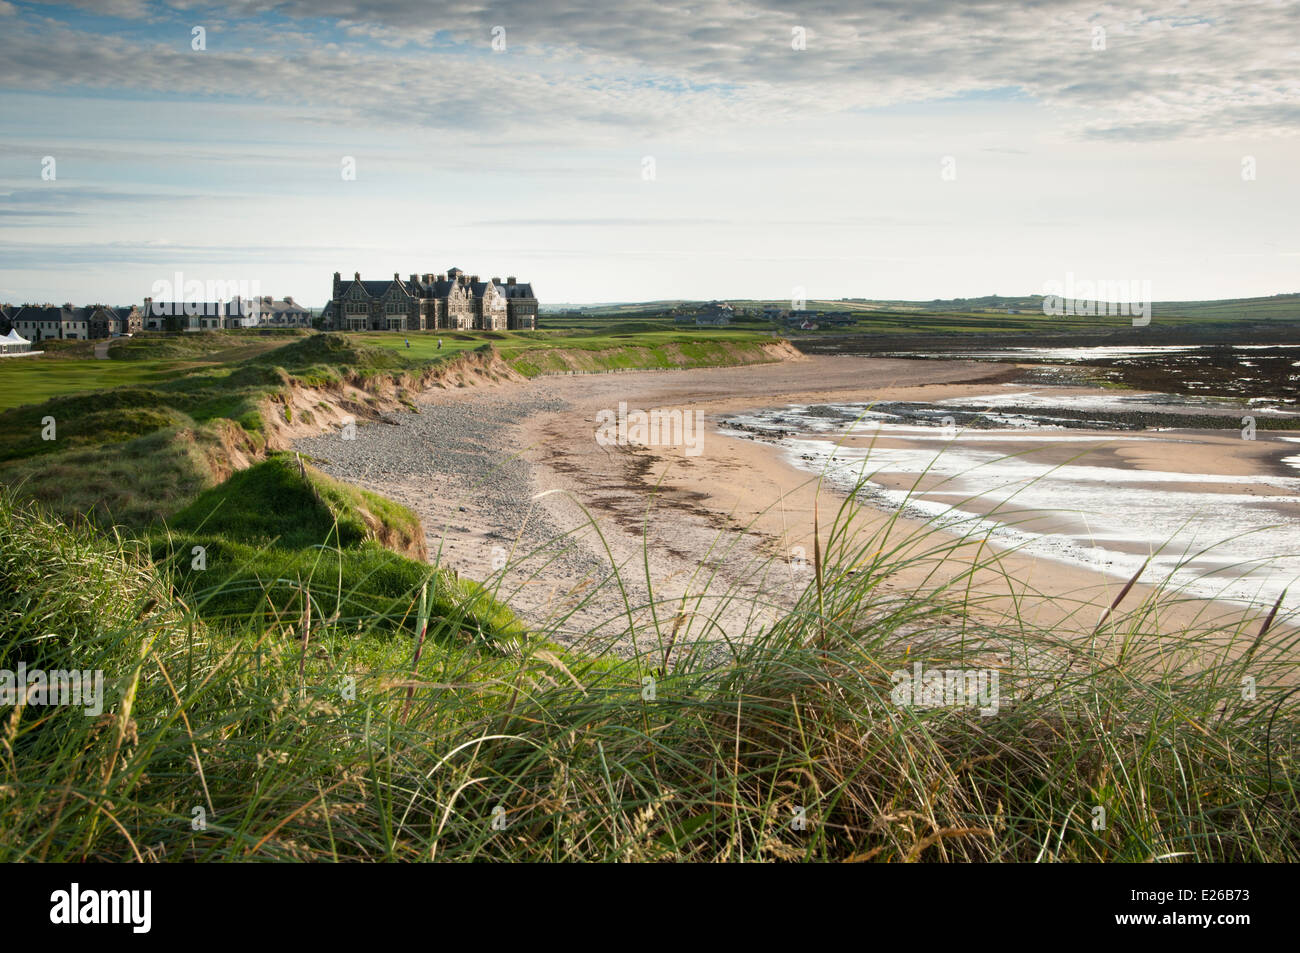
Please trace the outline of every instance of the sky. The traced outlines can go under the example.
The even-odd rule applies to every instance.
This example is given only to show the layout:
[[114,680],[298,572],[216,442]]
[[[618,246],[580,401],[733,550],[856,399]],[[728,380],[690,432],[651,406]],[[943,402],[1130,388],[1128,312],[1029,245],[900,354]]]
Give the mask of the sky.
[[473,275],[531,280],[542,304],[687,298],[917,299],[1041,293],[1050,281],[1146,281],[1158,301],[1300,292],[1300,0],[1117,3],[954,0],[775,2],[771,0],[503,0],[496,2],[285,0],[80,0],[70,3],[0,1],[0,302],[134,303],[173,284],[225,282],[319,307],[328,299],[333,271],[373,278],[461,269]]

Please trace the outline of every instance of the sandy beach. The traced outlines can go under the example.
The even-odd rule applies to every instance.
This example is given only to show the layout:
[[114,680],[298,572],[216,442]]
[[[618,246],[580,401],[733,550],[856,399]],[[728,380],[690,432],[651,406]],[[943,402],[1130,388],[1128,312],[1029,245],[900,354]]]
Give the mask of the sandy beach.
[[[630,621],[650,621],[664,638],[676,623],[688,634],[735,637],[775,619],[810,582],[815,512],[826,548],[831,524],[846,497],[841,488],[794,463],[770,438],[734,430],[734,416],[791,405],[983,400],[989,394],[1023,389],[1024,368],[1009,364],[822,356],[749,367],[551,377],[427,391],[417,413],[390,415],[385,423],[364,424],[350,444],[331,434],[297,441],[326,471],[411,506],[424,522],[430,554],[464,575],[491,582],[515,609],[562,641],[590,636],[620,644]],[[989,622],[1019,609],[1024,619],[1068,633],[1089,634],[1130,573],[1099,556],[1096,567],[1043,558],[973,538],[943,561],[920,559],[885,582],[884,592],[898,594],[960,576],[972,560],[999,558],[969,581]],[[1283,476],[1296,446],[1266,437],[1244,442],[1232,431],[1172,431],[1133,441],[1075,429],[1037,451],[1062,463],[1084,456],[1117,472],[1205,475],[1183,490],[1282,494],[1258,475]],[[699,447],[613,444],[595,439],[601,417],[622,405],[630,411],[669,408],[703,415]],[[864,505],[855,516],[856,537],[864,542],[888,524],[890,546],[914,536],[913,555],[936,545],[922,517],[899,516],[887,506]],[[1234,617],[1243,612],[1239,603],[1171,599],[1161,615],[1171,628]],[[820,438],[824,446],[900,448],[937,435],[931,433]],[[1017,453],[1016,435],[989,430],[979,436],[997,454]],[[884,490],[903,485],[901,474],[873,479]],[[1060,397],[1088,396],[1097,390],[1066,387]],[[1151,592],[1140,584],[1127,600],[1135,605]],[[1065,520],[1038,533],[1078,530]]]

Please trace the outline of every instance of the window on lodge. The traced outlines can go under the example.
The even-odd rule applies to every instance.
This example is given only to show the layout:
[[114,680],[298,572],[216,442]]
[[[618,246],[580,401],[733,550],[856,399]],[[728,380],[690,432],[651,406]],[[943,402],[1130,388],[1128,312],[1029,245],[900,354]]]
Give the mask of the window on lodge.
[[402,317],[389,317],[387,320],[387,324],[388,330],[402,330],[403,328],[405,319]]
[[349,330],[358,331],[365,329],[366,321],[365,317],[353,317],[349,316],[347,319],[347,325]]

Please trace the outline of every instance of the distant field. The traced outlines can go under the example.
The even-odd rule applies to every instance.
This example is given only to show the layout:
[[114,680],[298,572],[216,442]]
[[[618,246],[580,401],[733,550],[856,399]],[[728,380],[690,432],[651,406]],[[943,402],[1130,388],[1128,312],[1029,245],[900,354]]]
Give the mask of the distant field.
[[108,359],[94,359],[92,341],[51,341],[44,345],[50,353],[32,357],[0,359],[0,410],[27,404],[36,404],[53,397],[92,392],[129,385],[152,385],[176,378],[191,369],[247,359],[282,345],[300,335],[287,334],[251,335],[246,332],[233,331],[186,335],[139,335],[131,339],[117,339],[111,342]]
[[126,364],[108,360],[49,360],[39,357],[0,359],[0,409],[41,402],[52,397],[99,390],[131,384],[152,384],[177,376],[182,366],[174,361],[139,361]]
[[[971,330],[990,333],[1050,328],[1067,331],[1128,322],[1127,317],[1049,317],[1043,314],[1041,296],[993,297],[920,301],[861,299],[807,299],[806,310],[856,315],[859,326],[889,333],[897,330],[906,333]],[[1153,319],[1171,323],[1233,321],[1300,321],[1300,293],[1256,298],[1197,301],[1155,301],[1152,306]],[[664,301],[633,304],[590,305],[564,312],[543,312],[539,318],[544,327],[597,329],[610,323],[633,320],[671,323],[673,307],[693,308],[703,302]],[[791,301],[770,299],[729,299],[738,312],[750,312],[750,316],[739,318],[732,326],[772,326],[761,314],[765,308],[790,309]]]

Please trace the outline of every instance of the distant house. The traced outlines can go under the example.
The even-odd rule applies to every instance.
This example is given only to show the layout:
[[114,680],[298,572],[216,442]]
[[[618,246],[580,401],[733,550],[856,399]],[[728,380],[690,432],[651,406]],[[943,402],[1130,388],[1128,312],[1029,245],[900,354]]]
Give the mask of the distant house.
[[0,334],[7,334],[13,328],[12,319],[17,310],[12,305],[6,304],[0,304]]
[[157,301],[149,297],[144,299],[144,306],[142,310],[143,331],[178,331],[191,332],[219,330],[225,326],[226,308],[224,302],[191,302]]
[[507,323],[509,329],[520,330],[535,330],[537,326],[538,301],[530,283],[521,283],[513,276],[508,276],[504,285],[500,285],[499,279],[493,277],[493,282],[503,290],[507,305]]
[[695,321],[696,326],[725,326],[731,323],[734,313],[734,309],[732,305],[726,302],[712,301],[697,313]]
[[357,271],[351,281],[343,280],[339,271],[334,274],[330,302],[324,313],[324,326],[334,330],[406,331],[446,329],[535,330],[539,303],[530,283],[519,283],[512,275],[503,284],[499,278],[481,282],[478,275],[467,276],[459,268],[451,268],[444,274],[412,274],[406,282],[396,272],[391,280],[363,280]]
[[256,327],[305,328],[311,326],[311,311],[299,305],[289,295],[280,301],[268,295],[247,299],[235,298],[226,304],[226,328]]
[[138,309],[133,306],[113,307],[97,304],[84,307],[75,307],[68,302],[59,307],[49,305],[39,306],[24,305],[9,315],[9,326],[32,341],[55,339],[84,340],[110,337],[122,334],[132,334],[142,329],[142,320]]
[[12,324],[22,337],[35,342],[52,339],[88,339],[90,330],[90,309],[73,307],[69,302],[61,306],[46,305],[42,306],[23,305],[12,317]]
[[115,332],[122,335],[132,335],[143,330],[143,318],[141,310],[138,305],[126,305],[124,306],[115,306],[111,309],[117,317],[119,322]]
[[143,323],[139,308],[133,305],[112,307],[101,305],[93,305],[87,309],[89,313],[89,337],[99,339],[132,334],[142,331]]
[[310,327],[312,315],[309,308],[305,308],[295,302],[292,297],[287,296],[282,300],[275,300],[271,301],[272,311],[272,318],[271,322],[273,326],[296,327]]

